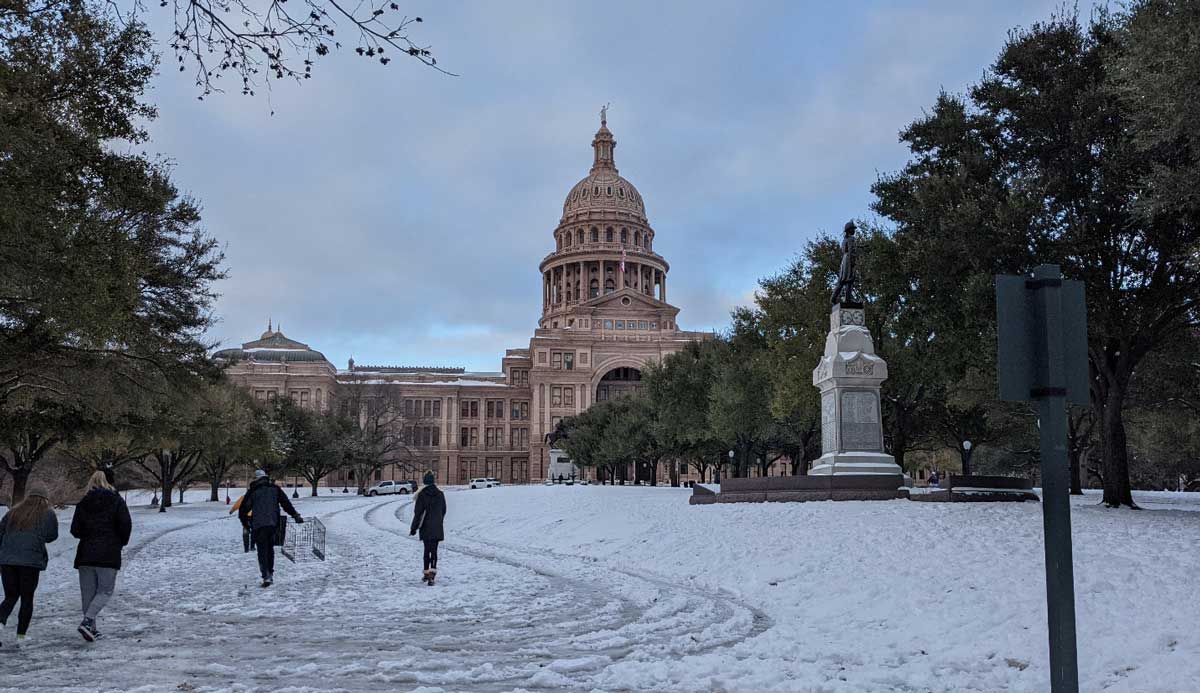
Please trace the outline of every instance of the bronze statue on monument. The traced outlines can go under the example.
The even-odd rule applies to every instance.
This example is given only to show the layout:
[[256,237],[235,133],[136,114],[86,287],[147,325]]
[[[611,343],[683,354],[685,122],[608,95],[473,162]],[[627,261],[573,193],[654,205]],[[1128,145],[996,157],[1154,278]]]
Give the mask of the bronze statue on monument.
[[857,245],[855,237],[856,225],[850,220],[844,227],[844,236],[841,244],[842,256],[838,276],[838,281],[831,298],[831,305],[843,304],[848,306],[857,305],[853,297],[853,289],[856,282],[856,259]]

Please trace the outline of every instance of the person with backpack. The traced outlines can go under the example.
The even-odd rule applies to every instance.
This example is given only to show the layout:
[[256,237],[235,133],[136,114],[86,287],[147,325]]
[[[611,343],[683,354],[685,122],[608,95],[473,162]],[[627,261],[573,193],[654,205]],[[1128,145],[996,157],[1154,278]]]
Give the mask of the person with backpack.
[[74,566],[79,572],[83,619],[77,630],[86,641],[95,642],[102,635],[96,625],[96,618],[108,602],[114,591],[118,572],[122,565],[122,549],[129,543],[132,527],[130,513],[125,502],[112,486],[104,472],[98,470],[89,479],[85,496],[77,505],[70,529],[71,535],[79,539]]
[[238,516],[244,527],[249,529],[257,552],[258,561],[262,578],[262,587],[270,587],[273,583],[275,537],[281,517],[280,511],[281,507],[299,524],[305,521],[295,509],[282,489],[273,482],[263,470],[255,470],[255,478],[250,485],[238,510]]
[[3,585],[4,597],[0,605],[0,625],[6,626],[13,609],[20,603],[17,625],[17,642],[24,640],[32,619],[34,595],[42,572],[49,565],[46,545],[58,539],[58,520],[50,505],[48,489],[36,483],[27,492],[26,498],[10,509],[0,521],[0,577]]
[[435,477],[433,471],[427,471],[423,478],[423,486],[417,493],[412,524],[410,530],[410,536],[420,533],[420,538],[424,545],[423,558],[424,571],[422,581],[433,587],[437,572],[438,544],[444,540],[443,521],[447,508],[444,494],[435,484]]

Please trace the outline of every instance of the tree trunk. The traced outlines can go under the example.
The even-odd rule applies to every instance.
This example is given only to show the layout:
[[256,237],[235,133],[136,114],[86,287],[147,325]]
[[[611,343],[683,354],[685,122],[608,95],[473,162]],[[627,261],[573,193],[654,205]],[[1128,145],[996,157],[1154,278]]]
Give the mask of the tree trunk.
[[1086,452],[1074,446],[1069,446],[1068,451],[1070,470],[1070,495],[1083,495],[1081,472],[1081,458]]
[[670,485],[673,487],[680,487],[679,468],[679,462],[676,460],[672,460],[669,464],[668,471],[670,479]]
[[318,494],[318,482],[310,482],[312,489],[312,496],[317,498]]
[[30,474],[30,469],[23,465],[11,472],[13,488],[10,508],[15,505],[25,498],[28,481]]
[[210,502],[219,502],[220,479],[212,479],[210,482]]
[[184,494],[186,490],[186,486],[182,486],[178,489],[179,499],[179,503],[182,504],[184,503]]
[[171,502],[171,496],[173,488],[168,477],[164,476],[164,477],[161,487],[161,491],[159,508],[159,512],[166,512],[166,508],[170,506]]
[[1133,502],[1129,474],[1127,441],[1123,418],[1124,388],[1110,382],[1102,411],[1098,412],[1102,423],[1103,458],[1102,463],[1104,482],[1103,502],[1106,506],[1115,508],[1124,505],[1133,508],[1137,507]]

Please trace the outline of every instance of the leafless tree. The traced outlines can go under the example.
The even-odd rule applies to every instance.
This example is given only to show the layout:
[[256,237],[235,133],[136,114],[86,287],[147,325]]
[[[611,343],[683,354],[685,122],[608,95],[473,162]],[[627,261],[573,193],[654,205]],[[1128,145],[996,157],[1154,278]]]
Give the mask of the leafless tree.
[[360,493],[365,493],[370,480],[376,472],[391,464],[408,471],[416,473],[420,465],[419,441],[408,440],[405,433],[408,424],[415,423],[419,417],[406,418],[402,400],[397,395],[398,390],[385,384],[353,382],[343,386],[339,404],[348,429],[342,438],[343,459],[353,472]]
[[[409,34],[423,18],[402,13],[399,2],[392,0],[359,0],[351,5],[335,0],[156,0],[159,8],[173,8],[174,20],[170,43],[180,73],[191,69],[201,98],[222,90],[219,80],[228,73],[238,80],[241,93],[248,95],[278,79],[310,79],[316,61],[338,49],[349,48],[358,56],[386,66],[395,58],[408,58],[448,75],[454,75],[440,67],[430,47],[416,42]],[[134,0],[131,7],[107,0],[117,15],[127,22],[145,13],[147,0]],[[51,5],[73,0],[44,0]]]

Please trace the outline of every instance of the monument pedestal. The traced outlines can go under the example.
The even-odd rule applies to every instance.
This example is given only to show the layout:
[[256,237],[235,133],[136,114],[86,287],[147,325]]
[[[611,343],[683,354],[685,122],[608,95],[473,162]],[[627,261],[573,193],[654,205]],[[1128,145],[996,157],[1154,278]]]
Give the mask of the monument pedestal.
[[833,305],[830,326],[822,358],[813,372],[813,384],[821,391],[822,456],[815,461],[810,475],[880,475],[895,476],[897,488],[903,484],[902,471],[891,455],[884,453],[880,399],[881,384],[887,379],[887,363],[875,353],[871,336],[865,325],[865,312],[861,304],[845,303]]

